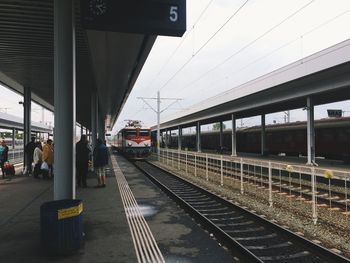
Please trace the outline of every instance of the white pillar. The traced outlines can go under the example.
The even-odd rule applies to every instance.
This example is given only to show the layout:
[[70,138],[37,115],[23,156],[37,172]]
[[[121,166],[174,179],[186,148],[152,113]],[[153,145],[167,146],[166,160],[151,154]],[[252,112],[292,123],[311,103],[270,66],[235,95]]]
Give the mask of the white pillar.
[[14,128],[12,128],[12,149],[15,149],[15,142],[16,136],[15,138],[16,133],[16,129]]
[[316,165],[315,158],[315,140],[314,121],[314,107],[313,100],[311,97],[307,97],[307,158],[307,165]]
[[272,193],[272,170],[271,163],[269,160],[268,165],[268,173],[269,189],[269,206],[271,207],[273,206]]
[[261,155],[265,155],[266,154],[265,150],[266,146],[266,138],[265,121],[265,114],[262,114],[261,117]]
[[313,166],[311,169],[311,179],[312,197],[312,218],[314,225],[316,225],[318,218],[317,211],[316,187],[316,180],[315,169]]
[[220,126],[219,128],[220,132],[219,137],[220,151],[222,154],[223,146],[223,123],[221,120],[220,123],[219,122]]
[[237,156],[236,145],[237,145],[236,140],[236,120],[234,114],[232,114],[232,133],[231,137],[232,143],[232,156]]
[[199,121],[198,120],[196,127],[196,139],[197,143],[196,144],[197,152],[201,152],[201,126]]
[[165,132],[165,141],[164,139],[165,144],[165,148],[168,148],[168,140],[169,138],[168,133],[168,129],[166,129]]
[[161,92],[157,91],[157,153],[158,161],[160,161],[160,93]]
[[219,174],[221,174],[220,179],[220,186],[223,186],[223,157],[221,154],[220,159],[220,169],[221,173]]
[[170,129],[167,131],[169,132],[168,137],[168,142],[167,140],[168,144],[168,149],[171,145],[171,134],[172,130]]
[[103,118],[99,118],[98,125],[99,125],[98,128],[98,138],[99,138],[103,140],[105,139],[105,120]]
[[93,93],[91,96],[91,137],[92,149],[94,149],[96,145],[97,133],[97,123],[96,119],[97,115],[97,93]]
[[243,160],[244,159],[240,158],[240,174],[241,178],[240,183],[241,181],[240,187],[240,191],[242,195],[244,192],[244,186],[243,171],[244,167],[243,164]]
[[54,200],[75,198],[75,140],[74,142],[76,124],[75,115],[75,92],[76,88],[75,69],[75,31],[74,4],[72,0],[54,0],[54,92],[55,122],[54,136],[55,142],[55,149],[54,160],[55,166],[54,189]]

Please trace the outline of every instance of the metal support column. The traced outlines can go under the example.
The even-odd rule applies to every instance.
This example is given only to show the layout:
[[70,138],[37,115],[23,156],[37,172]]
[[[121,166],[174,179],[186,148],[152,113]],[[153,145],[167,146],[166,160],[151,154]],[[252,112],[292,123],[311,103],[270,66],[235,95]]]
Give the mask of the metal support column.
[[181,152],[182,146],[182,127],[180,126],[178,126],[178,148]]
[[168,131],[167,141],[168,147],[168,149],[171,145],[171,132],[172,132],[170,128]]
[[273,206],[272,193],[272,170],[271,163],[269,160],[268,165],[268,173],[269,195],[269,206],[271,207]]
[[104,139],[105,135],[104,137],[105,132],[104,131],[105,127],[105,123],[104,119],[100,118],[99,117],[98,126],[99,124],[98,129],[98,138],[102,139],[103,141],[105,138]]
[[75,53],[75,31],[74,2],[71,0],[54,0],[54,87],[55,125],[54,133],[55,143],[55,150],[54,159],[55,167],[54,188],[54,200],[75,198],[75,137],[76,121],[75,117],[76,85],[75,68],[76,64]]
[[158,161],[160,161],[160,93],[161,92],[157,91],[157,153]]
[[232,114],[232,133],[231,137],[232,145],[232,154],[230,155],[234,156],[237,156],[236,147],[237,144],[236,139],[236,120],[234,114]]
[[201,152],[201,128],[200,123],[198,120],[196,127],[196,146],[197,152]]
[[266,128],[265,121],[265,114],[262,114],[261,117],[261,155],[266,155],[266,131],[265,126]]
[[313,100],[311,97],[307,97],[307,165],[317,165],[315,161],[315,139],[314,120],[314,107]]
[[81,137],[84,133],[84,130],[83,132],[84,128],[81,124],[80,126],[80,135]]
[[164,138],[165,146],[166,150],[168,147],[168,129],[166,129],[165,132],[165,140]]
[[16,133],[16,129],[14,128],[12,128],[12,149],[15,149],[15,145]]
[[220,152],[221,154],[223,150],[223,123],[224,122],[220,121],[219,126],[219,132],[220,130],[219,136]]
[[92,149],[94,149],[96,145],[97,133],[97,126],[96,128],[97,123],[96,119],[97,115],[97,94],[95,93],[94,92],[91,96],[91,139]]
[[99,133],[100,131],[99,126],[100,122],[99,115],[100,111],[99,110],[99,97],[97,94],[96,98],[96,102],[95,100],[96,106],[96,138],[95,136],[96,140],[99,138]]
[[[24,100],[23,104],[24,108],[24,131],[23,136],[24,142],[24,146],[28,144],[30,142],[31,134],[31,88],[29,87],[24,87]],[[27,172],[28,163],[27,156],[28,155],[24,154],[24,172]]]

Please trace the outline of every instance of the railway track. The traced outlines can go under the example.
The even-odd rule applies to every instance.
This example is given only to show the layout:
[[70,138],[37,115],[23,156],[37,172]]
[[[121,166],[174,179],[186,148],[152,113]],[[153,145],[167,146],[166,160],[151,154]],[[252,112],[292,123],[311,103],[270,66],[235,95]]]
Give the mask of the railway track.
[[345,258],[336,254],[329,250],[307,240],[251,212],[217,196],[202,188],[159,168],[152,164],[145,162],[135,162],[135,165],[153,181],[157,185],[170,196],[178,202],[181,206],[205,228],[209,231],[222,243],[232,251],[233,255],[239,258],[240,262],[316,262],[350,262]]

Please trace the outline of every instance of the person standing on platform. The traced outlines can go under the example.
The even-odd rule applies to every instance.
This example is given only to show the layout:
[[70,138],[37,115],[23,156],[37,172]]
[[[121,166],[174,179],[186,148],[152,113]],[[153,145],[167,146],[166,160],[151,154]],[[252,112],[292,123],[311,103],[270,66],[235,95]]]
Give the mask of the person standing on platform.
[[27,158],[26,171],[24,172],[28,175],[30,175],[32,174],[32,170],[33,156],[35,148],[36,148],[35,137],[31,137],[31,141],[25,145],[24,151]]
[[80,187],[86,188],[87,186],[87,181],[86,183],[87,177],[88,169],[90,153],[91,151],[89,147],[86,135],[81,135],[81,139],[76,145],[76,156],[77,182],[77,186]]
[[97,139],[97,144],[95,148],[93,153],[94,159],[94,165],[98,178],[98,183],[97,187],[105,187],[106,185],[106,175],[105,168],[108,164],[108,150],[106,146],[103,143],[102,139]]
[[50,175],[52,176],[52,172],[54,157],[54,153],[53,151],[52,140],[50,139],[49,138],[43,148],[43,154],[42,161],[47,163],[49,170],[44,170],[42,171],[43,175],[43,179],[47,179],[51,176]]
[[42,157],[43,155],[41,142],[36,142],[36,147],[34,151],[33,158],[34,164],[35,164],[33,173],[34,177],[35,178],[39,178],[39,175],[41,172]]
[[5,140],[2,140],[0,147],[0,164],[2,172],[2,176],[3,180],[5,176],[4,166],[5,162],[9,161],[8,160],[8,151],[9,149],[7,145],[6,144]]

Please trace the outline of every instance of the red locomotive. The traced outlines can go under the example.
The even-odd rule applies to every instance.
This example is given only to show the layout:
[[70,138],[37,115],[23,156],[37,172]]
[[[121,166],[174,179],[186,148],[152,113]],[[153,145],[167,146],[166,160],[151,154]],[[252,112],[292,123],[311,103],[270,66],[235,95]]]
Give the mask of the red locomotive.
[[120,152],[128,158],[135,160],[141,160],[147,158],[151,153],[151,136],[149,128],[143,128],[140,121],[129,120],[125,128],[119,131],[117,135],[115,135],[112,139],[111,145],[115,147]]

